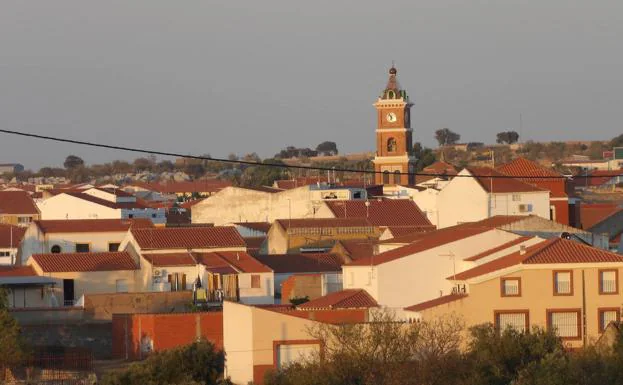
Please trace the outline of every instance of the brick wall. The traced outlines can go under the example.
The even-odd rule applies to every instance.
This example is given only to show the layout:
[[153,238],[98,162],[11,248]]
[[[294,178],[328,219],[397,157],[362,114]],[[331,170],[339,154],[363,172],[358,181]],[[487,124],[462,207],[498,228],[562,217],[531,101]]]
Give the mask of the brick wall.
[[[159,351],[167,350],[189,344],[201,338],[205,339],[215,344],[217,349],[223,349],[223,321],[222,312],[206,312],[204,313],[150,314],[114,314],[112,322],[112,349],[114,358],[134,360],[145,358],[148,354],[148,350]],[[150,349],[146,349],[149,345]]]

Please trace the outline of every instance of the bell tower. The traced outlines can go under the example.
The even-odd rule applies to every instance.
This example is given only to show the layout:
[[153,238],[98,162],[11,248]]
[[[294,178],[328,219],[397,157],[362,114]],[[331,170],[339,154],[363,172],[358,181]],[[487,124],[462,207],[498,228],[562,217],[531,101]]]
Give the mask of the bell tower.
[[407,92],[400,88],[397,79],[397,70],[393,65],[389,72],[389,79],[385,88],[374,105],[377,110],[376,146],[376,155],[373,161],[375,169],[375,183],[389,186],[414,184],[415,180],[414,175],[407,175],[401,173],[414,173],[416,160],[412,153],[413,142],[410,115],[410,110],[413,105],[409,100]]

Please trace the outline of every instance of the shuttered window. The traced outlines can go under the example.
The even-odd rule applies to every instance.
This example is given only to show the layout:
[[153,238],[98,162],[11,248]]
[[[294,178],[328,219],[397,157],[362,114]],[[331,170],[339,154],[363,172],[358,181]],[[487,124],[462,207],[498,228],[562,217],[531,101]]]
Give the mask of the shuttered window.
[[555,331],[560,338],[581,338],[580,323],[580,310],[571,310],[569,311],[549,311],[548,323],[549,329]]
[[618,291],[618,275],[616,270],[599,270],[599,276],[600,294],[616,294]]
[[520,286],[521,282],[519,278],[502,278],[501,284],[502,296],[521,296],[521,290]]
[[254,275],[251,275],[251,288],[260,288],[261,286],[261,280],[260,275]]
[[505,331],[508,327],[520,332],[525,332],[528,327],[528,311],[519,311],[507,312],[501,311],[496,313],[496,317],[495,322],[496,328],[500,331]]
[[617,308],[612,308],[610,309],[599,309],[599,333],[603,332],[610,322],[620,322],[620,310]]
[[554,294],[559,295],[571,295],[573,292],[572,271],[554,271]]

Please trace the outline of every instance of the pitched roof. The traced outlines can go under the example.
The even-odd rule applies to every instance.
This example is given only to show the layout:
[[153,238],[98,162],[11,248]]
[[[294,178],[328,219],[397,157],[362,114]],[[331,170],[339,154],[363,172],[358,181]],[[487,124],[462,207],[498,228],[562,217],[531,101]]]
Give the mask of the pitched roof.
[[[519,177],[523,176],[540,177],[536,180],[558,181],[564,180],[563,176],[559,173],[555,171],[523,157],[518,157],[510,162],[496,167],[496,170],[510,176]],[[529,183],[535,179],[528,179],[518,178],[527,183]],[[552,177],[551,179],[545,177]]]
[[153,223],[148,219],[78,219],[74,220],[39,220],[35,222],[43,233],[61,233],[106,232],[124,232],[131,228],[139,228],[153,227]]
[[190,227],[168,228],[131,229],[131,233],[138,244],[142,249],[193,249],[227,247],[245,247],[245,242],[236,229],[230,225],[223,227]]
[[435,162],[425,167],[422,171],[426,173],[430,173],[450,175],[456,175],[458,172],[458,168],[450,163],[443,161],[435,161]]
[[309,218],[305,219],[279,219],[275,220],[285,229],[292,228],[328,228],[351,227],[371,227],[374,225],[365,218]]
[[0,224],[0,248],[15,248],[20,245],[20,244],[23,239],[27,229],[26,227],[23,227],[6,224]]
[[371,256],[374,251],[375,242],[368,241],[364,240],[353,239],[351,240],[341,240],[337,241],[346,251],[349,257],[353,260],[357,260],[362,258]]
[[95,252],[93,253],[63,253],[33,254],[31,257],[43,271],[47,273],[56,272],[84,272],[107,271],[134,270],[138,270],[139,268],[134,261],[128,252]]
[[249,252],[253,254],[254,253],[259,252],[260,249],[264,242],[266,241],[267,237],[265,236],[262,236],[258,237],[247,237],[243,238],[246,244],[247,250]]
[[412,243],[379,254],[366,257],[360,259],[352,262],[348,266],[355,266],[378,265],[398,259],[430,249],[489,231],[493,228],[480,226],[472,227],[459,225],[421,234],[420,238]]
[[407,236],[414,233],[419,234],[426,232],[435,230],[434,226],[430,228],[428,227],[413,227],[409,226],[399,227],[392,226],[388,227],[389,231],[390,231],[394,238]]
[[29,193],[25,191],[0,191],[0,215],[13,215],[17,214],[32,215],[36,215],[40,213]]
[[235,223],[235,225],[248,228],[254,230],[266,233],[270,230],[271,224],[267,222],[237,222],[239,223]]
[[438,306],[456,301],[467,297],[467,294],[452,294],[443,296],[437,298],[404,308],[404,310],[417,312],[421,311]]
[[165,266],[194,266],[198,264],[190,252],[184,252],[182,253],[143,254],[141,256],[154,266],[162,267]]
[[553,238],[525,248],[525,253],[518,251],[475,267],[448,278],[449,279],[464,280],[491,273],[502,269],[521,264],[564,264],[568,263],[583,264],[601,263],[618,262],[623,263],[623,256],[574,241],[560,238]]
[[0,277],[8,277],[29,276],[36,276],[37,274],[31,266],[0,266]]
[[363,289],[348,289],[331,293],[319,298],[310,301],[300,305],[296,308],[301,309],[336,309],[359,308],[364,308],[377,307],[379,306],[376,300]]
[[271,268],[263,264],[257,259],[245,252],[230,252],[194,253],[195,257],[199,262],[207,267],[222,267],[229,266],[242,273],[267,273],[272,272]]
[[495,253],[520,244],[532,238],[528,236],[521,236],[521,237],[505,243],[496,247],[483,251],[473,256],[463,259],[466,261],[477,261],[481,259],[491,255]]
[[341,271],[341,267],[343,263],[342,259],[337,255],[324,253],[310,254],[282,254],[256,255],[256,259],[265,265],[269,267],[276,273],[301,273],[324,272],[336,272]]
[[417,226],[434,227],[427,217],[419,208],[415,202],[409,199],[390,199],[388,200],[380,200],[364,201],[360,200],[330,201],[326,202],[327,205],[337,218],[367,218],[369,222],[376,226],[408,226],[413,227]]
[[114,202],[99,198],[85,193],[69,191],[61,193],[80,199],[96,204],[106,207],[114,209],[144,209],[149,208],[148,205],[144,204],[142,200],[137,199],[136,202]]
[[590,229],[595,226],[599,224],[610,217],[618,213],[623,210],[619,205],[615,204],[588,204],[582,203],[580,206],[580,217],[582,224],[582,229]]
[[508,177],[508,176],[494,169],[485,167],[469,167],[465,169],[471,174],[475,176],[475,179],[484,190],[489,193],[504,193],[527,192],[541,192],[548,191],[529,184],[525,183],[518,179]]

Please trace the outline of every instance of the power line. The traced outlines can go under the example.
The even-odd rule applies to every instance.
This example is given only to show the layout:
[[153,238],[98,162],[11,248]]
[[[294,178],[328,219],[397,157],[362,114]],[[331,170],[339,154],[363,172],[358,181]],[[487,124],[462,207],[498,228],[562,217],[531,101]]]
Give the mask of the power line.
[[[291,165],[271,163],[262,163],[240,160],[235,160],[194,155],[132,147],[114,145],[49,136],[5,129],[0,129],[0,133],[8,134],[37,139],[102,148],[154,155],[166,156],[189,159],[211,161],[252,166],[273,167],[288,169],[297,169],[317,171],[343,172],[369,174],[382,174],[385,172],[372,170],[363,170],[328,167],[313,166]],[[453,175],[433,173],[417,172],[392,172],[391,175],[410,175],[419,176],[440,177],[444,178],[449,177],[485,178],[500,179],[566,179],[566,176],[543,176],[531,175],[521,176],[499,175]],[[582,177],[590,178],[598,176],[588,175]]]

